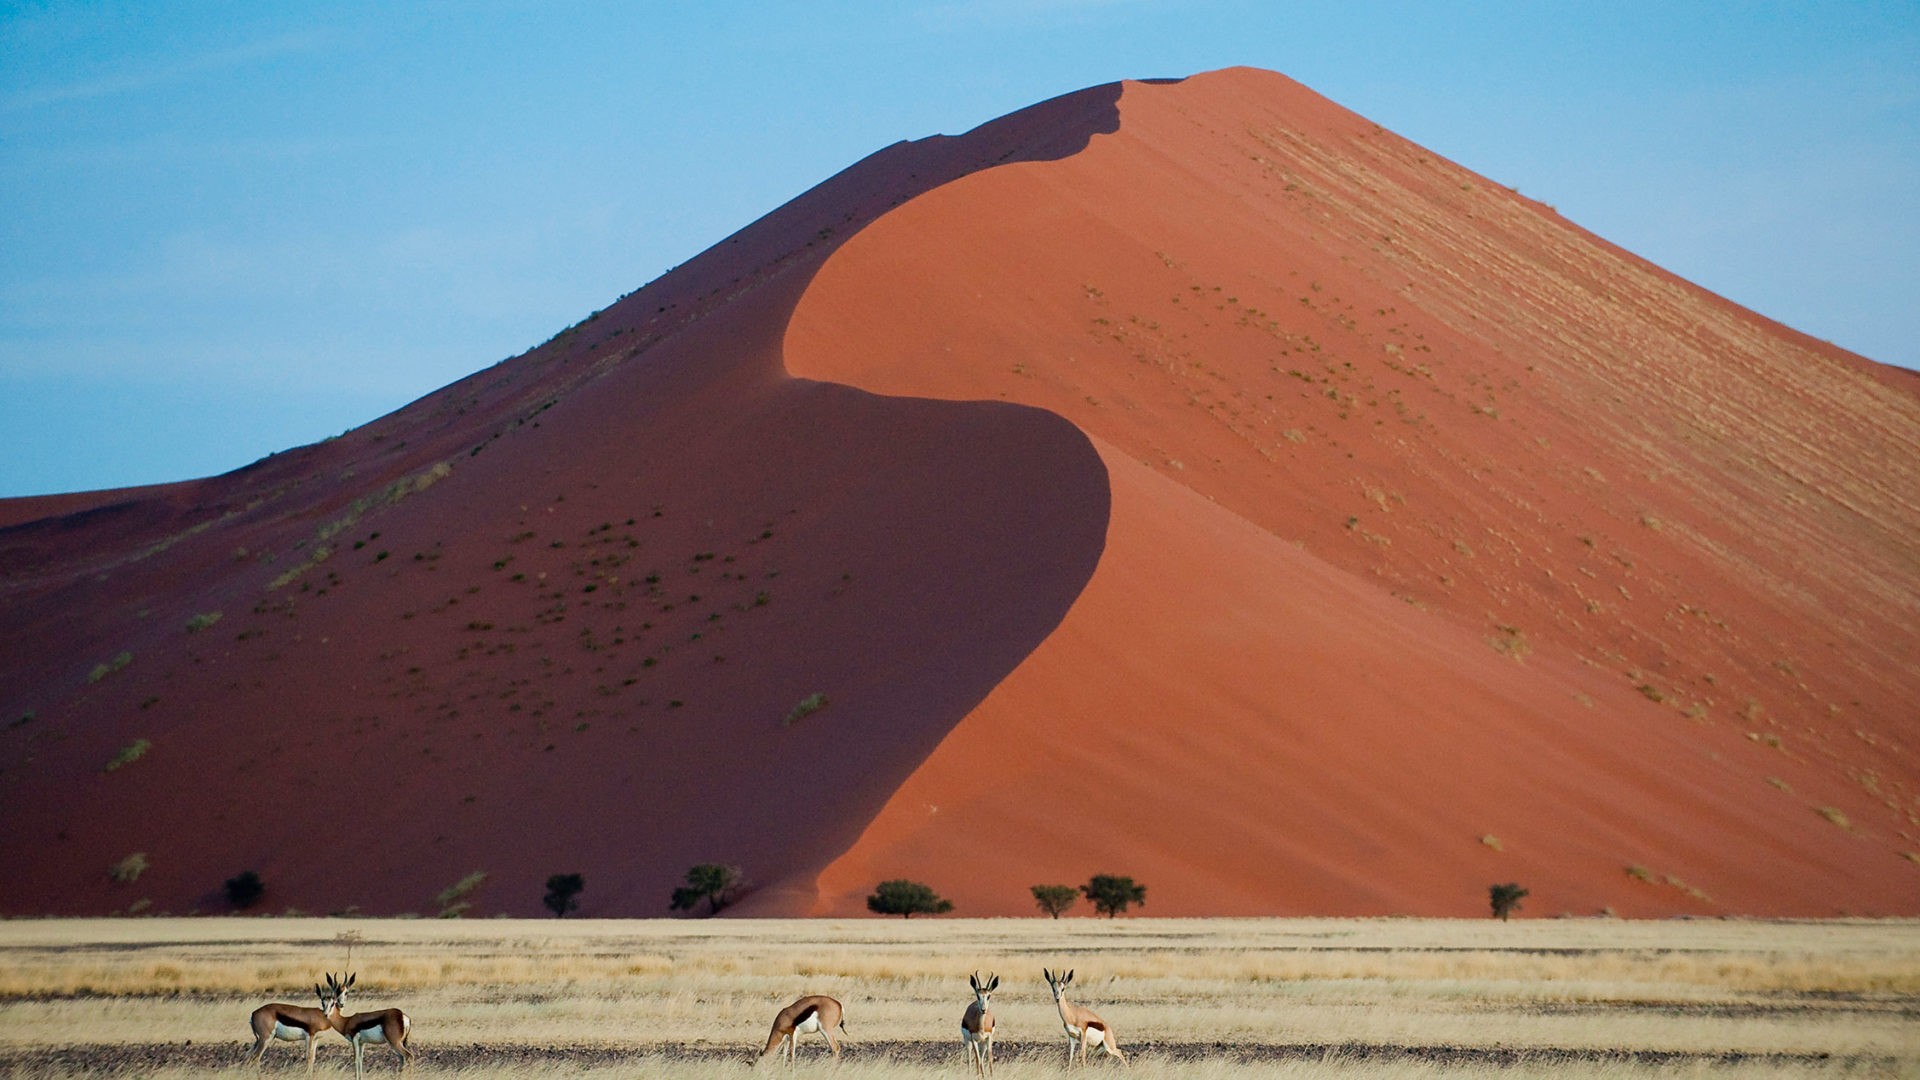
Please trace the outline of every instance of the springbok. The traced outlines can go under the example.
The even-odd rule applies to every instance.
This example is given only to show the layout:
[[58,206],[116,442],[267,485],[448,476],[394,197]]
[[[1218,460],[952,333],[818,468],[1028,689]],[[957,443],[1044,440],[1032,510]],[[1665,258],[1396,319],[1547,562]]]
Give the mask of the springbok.
[[1119,1050],[1114,1034],[1110,1027],[1091,1010],[1070,1004],[1063,993],[1072,980],[1074,973],[1071,969],[1058,976],[1043,967],[1043,974],[1049,985],[1056,1003],[1064,1030],[1069,1040],[1068,1051],[1068,1065],[1072,1066],[1076,1043],[1082,1065],[1086,1063],[1088,1050],[1096,1044],[1104,1046],[1106,1053],[1126,1063],[1125,1055]]
[[817,1032],[823,1034],[834,1056],[838,1057],[841,1049],[835,1032],[844,1034],[843,1009],[838,1000],[822,995],[808,995],[800,998],[776,1014],[761,1060],[783,1047],[789,1066],[794,1064],[797,1052],[797,1040],[800,1035]]
[[315,1037],[332,1026],[327,1013],[335,1007],[327,990],[315,983],[314,990],[321,1004],[319,1009],[278,1003],[265,1004],[251,1013],[250,1024],[256,1041],[243,1060],[243,1064],[249,1061],[261,1066],[265,1047],[273,1040],[306,1039],[309,1076],[313,1073],[315,1057]]
[[984,984],[975,972],[969,977],[975,1000],[967,1007],[960,1023],[962,1040],[974,1070],[983,1075],[991,1075],[993,1071],[992,1045],[994,1036],[994,1018],[990,1010],[989,996],[997,987],[999,980],[992,972]]
[[364,1048],[369,1043],[385,1043],[401,1057],[403,1071],[411,1066],[413,1054],[406,1045],[410,1034],[412,1020],[402,1010],[395,1008],[352,1014],[343,1014],[344,998],[357,979],[357,974],[347,973],[342,983],[329,973],[326,980],[333,991],[333,1002],[326,1015],[331,1027],[349,1040],[354,1050],[356,1079],[362,1075]]

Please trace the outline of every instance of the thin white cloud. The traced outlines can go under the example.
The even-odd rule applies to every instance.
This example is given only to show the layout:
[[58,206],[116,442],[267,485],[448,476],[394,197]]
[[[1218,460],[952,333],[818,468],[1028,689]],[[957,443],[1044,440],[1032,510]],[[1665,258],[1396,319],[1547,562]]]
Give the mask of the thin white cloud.
[[92,100],[142,91],[206,74],[249,67],[290,55],[317,52],[326,45],[329,35],[318,30],[284,35],[229,48],[214,50],[164,63],[128,67],[61,84],[27,88],[0,98],[0,109],[7,111],[28,111],[76,101]]

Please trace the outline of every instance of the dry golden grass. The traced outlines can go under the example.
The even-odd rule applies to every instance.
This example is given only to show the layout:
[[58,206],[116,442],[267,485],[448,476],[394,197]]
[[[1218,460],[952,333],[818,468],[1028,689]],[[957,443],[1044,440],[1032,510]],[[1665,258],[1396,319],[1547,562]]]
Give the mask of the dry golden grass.
[[[1254,1076],[1920,1076],[1920,922],[1825,922],[1549,920],[1174,920],[526,921],[484,920],[159,919],[0,922],[0,1073],[47,1080],[114,1073],[115,1052],[157,1077],[173,1066],[142,1049],[191,1040],[211,1065],[240,1059],[250,1009],[268,999],[308,1005],[320,972],[345,968],[348,933],[360,984],[351,1008],[406,1007],[424,1068],[482,1080],[559,1071],[698,1078],[741,1069],[777,1007],[803,992],[828,992],[846,1002],[854,1056],[835,1075],[958,1076],[957,1018],[969,1000],[965,978],[974,969],[1002,974],[995,1005],[1009,1076],[1044,1080],[1058,1072],[1064,1045],[1039,968],[1077,968],[1076,1000],[1101,1011],[1148,1075],[1233,1080]],[[476,1044],[514,1057],[502,1066],[453,1051]],[[46,1056],[64,1046],[106,1053],[77,1065]],[[1618,1060],[1626,1051],[1681,1055],[1671,1061]],[[331,1068],[350,1061],[343,1044],[320,1051]],[[563,1051],[589,1056],[556,1064],[540,1056]]]

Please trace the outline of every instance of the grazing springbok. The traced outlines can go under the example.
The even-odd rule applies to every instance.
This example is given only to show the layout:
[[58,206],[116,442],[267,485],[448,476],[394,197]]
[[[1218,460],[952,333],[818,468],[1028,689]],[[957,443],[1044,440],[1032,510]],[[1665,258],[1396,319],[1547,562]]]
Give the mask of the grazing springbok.
[[1059,976],[1044,968],[1043,973],[1052,991],[1068,1041],[1068,1066],[1072,1065],[1077,1044],[1082,1065],[1086,1063],[1088,1050],[1096,1044],[1104,1046],[1106,1053],[1126,1063],[1125,1055],[1119,1050],[1114,1034],[1110,1027],[1091,1010],[1070,1004],[1065,998],[1064,991],[1073,979],[1074,972],[1070,970]]
[[327,977],[328,985],[333,991],[333,1002],[326,1014],[331,1026],[353,1045],[356,1079],[362,1075],[364,1048],[369,1043],[385,1043],[401,1057],[403,1071],[411,1066],[413,1054],[407,1047],[412,1021],[402,1010],[395,1008],[352,1014],[343,1014],[344,998],[357,979],[357,975],[348,972],[340,982],[330,973]]
[[316,983],[314,989],[321,1005],[319,1009],[278,1003],[265,1004],[251,1013],[250,1024],[256,1041],[243,1060],[243,1064],[250,1061],[259,1066],[269,1041],[306,1039],[309,1076],[313,1072],[315,1056],[315,1037],[332,1026],[328,1016],[329,1010],[335,1008],[327,990]]
[[960,1022],[962,1040],[974,1070],[984,1076],[991,1075],[993,1071],[992,1045],[994,1034],[994,1018],[990,1010],[989,996],[997,987],[999,980],[992,972],[984,984],[975,971],[970,977],[970,985],[974,994],[974,1000],[967,1008]]
[[790,1067],[795,1063],[798,1040],[799,1035],[817,1032],[823,1034],[834,1056],[838,1057],[841,1048],[835,1033],[844,1034],[843,1009],[838,1000],[822,995],[808,995],[800,998],[776,1014],[761,1060],[782,1047]]

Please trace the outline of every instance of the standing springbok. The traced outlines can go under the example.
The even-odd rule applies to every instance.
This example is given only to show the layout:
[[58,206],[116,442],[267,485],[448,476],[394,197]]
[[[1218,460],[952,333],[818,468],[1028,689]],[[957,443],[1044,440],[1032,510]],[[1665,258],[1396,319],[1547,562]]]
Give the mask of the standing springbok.
[[326,1013],[330,1025],[351,1043],[354,1049],[356,1079],[362,1075],[364,1047],[370,1043],[385,1043],[401,1057],[403,1071],[411,1066],[413,1054],[406,1045],[410,1034],[412,1020],[402,1010],[395,1008],[352,1014],[343,1014],[344,998],[357,979],[357,974],[347,973],[342,983],[329,973],[326,980],[333,991],[333,1003]]
[[761,1060],[783,1047],[789,1066],[796,1061],[798,1036],[817,1032],[823,1034],[834,1056],[839,1057],[840,1047],[836,1032],[844,1035],[843,1008],[837,1000],[823,995],[808,995],[800,998],[776,1014]]
[[994,1036],[994,1018],[990,1010],[989,996],[997,987],[999,981],[996,974],[990,973],[988,981],[981,983],[977,971],[970,976],[970,983],[975,999],[967,1008],[960,1022],[962,1040],[974,1070],[984,1076],[990,1076],[993,1071],[992,1045]]
[[1074,972],[1070,970],[1058,976],[1043,967],[1043,974],[1049,985],[1056,1003],[1064,1030],[1069,1040],[1068,1051],[1068,1065],[1072,1066],[1077,1043],[1081,1062],[1085,1065],[1088,1050],[1096,1044],[1103,1045],[1106,1053],[1126,1063],[1125,1055],[1120,1051],[1111,1028],[1091,1010],[1070,1004],[1063,993],[1072,980]]
[[322,1006],[318,1009],[277,1003],[264,1004],[251,1014],[250,1025],[256,1041],[243,1060],[243,1064],[251,1060],[256,1066],[261,1066],[265,1047],[273,1040],[306,1039],[309,1077],[313,1073],[315,1056],[315,1037],[332,1026],[327,1013],[335,1007],[327,990],[315,983],[314,990]]

